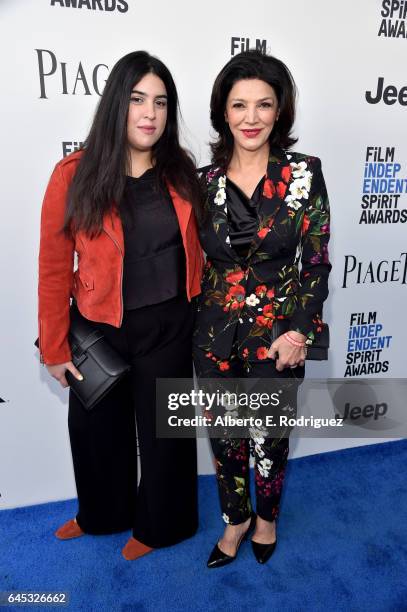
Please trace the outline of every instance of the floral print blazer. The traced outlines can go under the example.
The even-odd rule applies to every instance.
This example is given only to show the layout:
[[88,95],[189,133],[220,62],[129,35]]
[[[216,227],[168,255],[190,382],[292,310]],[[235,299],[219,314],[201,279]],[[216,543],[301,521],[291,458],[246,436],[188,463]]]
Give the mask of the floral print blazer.
[[203,171],[201,178],[207,194],[207,216],[200,229],[201,244],[207,255],[201,293],[198,297],[197,322],[194,337],[194,345],[220,360],[229,358],[237,345],[238,356],[247,361],[265,359],[272,340],[271,332],[274,320],[281,318],[289,318],[290,328],[307,336],[307,343],[311,344],[321,324],[322,306],[328,294],[328,277],[331,267],[328,256],[329,226],[329,203],[320,159],[299,153],[273,149],[270,156],[262,194],[257,210],[258,227],[246,257],[239,257],[229,242],[226,187],[226,173],[220,168],[211,166]]

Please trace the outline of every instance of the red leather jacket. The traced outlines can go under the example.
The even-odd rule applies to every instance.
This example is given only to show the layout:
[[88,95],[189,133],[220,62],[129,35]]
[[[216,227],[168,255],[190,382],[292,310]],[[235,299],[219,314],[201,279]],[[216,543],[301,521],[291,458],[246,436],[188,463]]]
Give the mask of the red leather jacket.
[[[39,262],[39,282],[38,286],[39,304],[38,312],[41,361],[49,365],[63,363],[71,360],[71,353],[68,341],[70,296],[75,296],[80,313],[92,321],[108,323],[116,327],[121,327],[123,313],[122,283],[124,246],[123,230],[120,218],[116,211],[104,217],[102,233],[97,238],[89,239],[84,232],[80,231],[70,239],[62,232],[66,203],[67,190],[77,167],[81,152],[75,152],[58,163],[50,179],[42,205]],[[186,291],[188,300],[199,294],[203,264],[203,256],[198,237],[196,220],[190,202],[183,200],[170,185],[170,193],[178,219],[186,257]],[[78,268],[74,271],[74,253],[78,257]]]

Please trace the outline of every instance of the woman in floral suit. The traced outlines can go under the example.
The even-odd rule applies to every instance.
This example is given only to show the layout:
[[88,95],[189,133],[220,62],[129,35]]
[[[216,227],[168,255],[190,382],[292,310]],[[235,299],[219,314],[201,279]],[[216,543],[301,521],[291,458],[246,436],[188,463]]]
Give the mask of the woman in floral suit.
[[[297,141],[291,135],[295,112],[295,85],[289,70],[280,60],[256,51],[248,51],[233,57],[220,72],[214,84],[211,100],[211,122],[219,137],[212,145],[212,165],[204,169],[201,176],[207,195],[207,217],[200,229],[201,243],[207,255],[194,339],[194,360],[198,378],[216,378],[245,377],[299,380],[303,379],[307,345],[311,345],[320,329],[323,303],[328,294],[328,277],[331,267],[328,257],[329,223],[329,204],[320,159],[288,150]],[[263,564],[271,556],[276,544],[275,520],[278,512],[288,452],[288,432],[278,438],[265,438],[258,432],[249,439],[212,439],[223,519],[227,524],[223,537],[215,546],[208,561],[208,567],[218,567],[234,560],[242,539],[253,529],[252,546],[256,559]],[[255,452],[256,516],[252,511],[249,489],[249,447]],[[273,340],[273,325],[277,319],[288,319],[288,331]],[[295,405],[296,392],[290,402]]]

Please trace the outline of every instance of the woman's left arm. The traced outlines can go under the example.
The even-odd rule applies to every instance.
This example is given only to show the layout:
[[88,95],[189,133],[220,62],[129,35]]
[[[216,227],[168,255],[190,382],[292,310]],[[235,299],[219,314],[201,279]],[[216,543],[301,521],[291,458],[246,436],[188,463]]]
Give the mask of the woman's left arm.
[[302,246],[300,281],[300,286],[298,292],[298,305],[291,318],[290,330],[300,333],[307,337],[308,342],[312,343],[318,323],[322,316],[322,305],[328,294],[328,278],[331,268],[328,255],[328,244],[330,236],[330,220],[329,201],[321,166],[320,158],[314,158],[312,172],[311,185],[308,203],[305,210],[302,226],[301,248]]

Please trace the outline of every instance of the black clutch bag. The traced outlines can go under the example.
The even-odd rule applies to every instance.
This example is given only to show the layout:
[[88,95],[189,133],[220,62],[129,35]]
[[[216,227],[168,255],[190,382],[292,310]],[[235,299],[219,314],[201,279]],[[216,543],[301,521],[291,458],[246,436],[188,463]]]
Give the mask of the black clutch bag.
[[[68,337],[72,355],[72,361],[74,365],[81,373],[83,377],[82,381],[75,378],[69,371],[65,372],[67,382],[86,410],[91,410],[111,389],[130,370],[130,366],[112,346],[108,343],[103,334],[98,328],[96,324],[84,318],[74,303],[70,310],[70,328]],[[38,338],[34,345],[38,346]]]
[[[320,361],[328,359],[329,339],[329,326],[325,323],[321,323],[322,330],[316,333],[313,343],[309,347],[307,344],[307,351],[306,360],[315,360]],[[290,327],[290,323],[289,319],[276,319],[273,321],[272,332],[272,341],[276,340],[281,335],[287,332]]]

